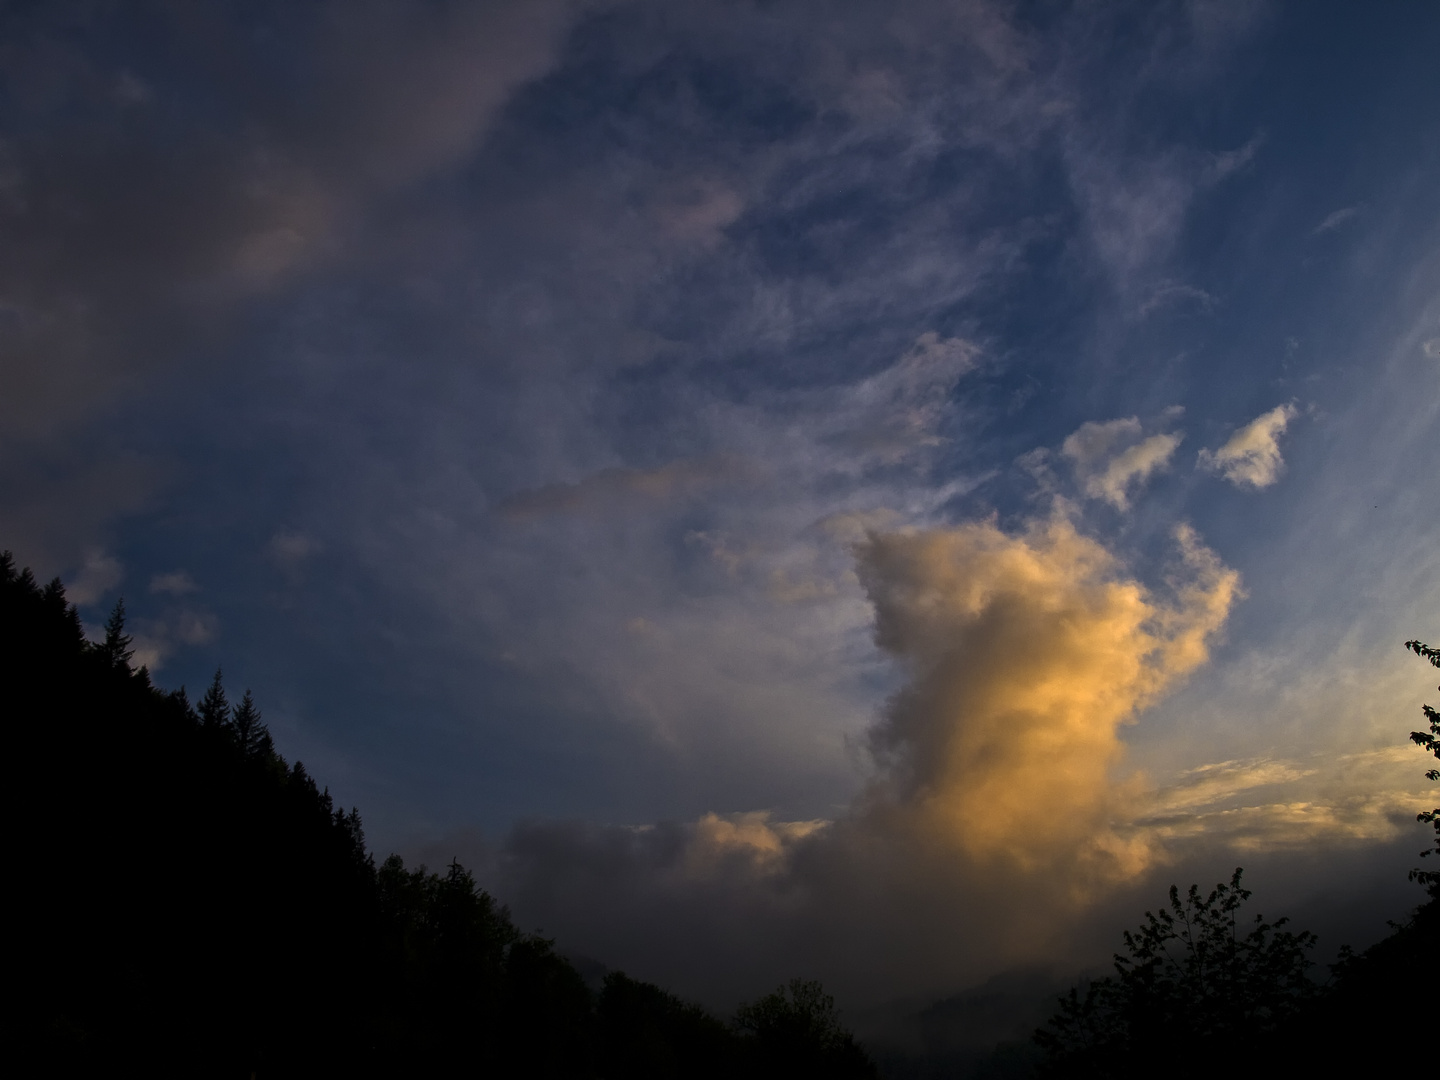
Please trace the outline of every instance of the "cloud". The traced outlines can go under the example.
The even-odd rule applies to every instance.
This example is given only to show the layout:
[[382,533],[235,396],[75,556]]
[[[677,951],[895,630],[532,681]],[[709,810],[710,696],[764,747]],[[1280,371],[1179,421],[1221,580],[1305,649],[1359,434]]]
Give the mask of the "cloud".
[[869,733],[872,781],[831,820],[787,821],[775,813],[707,813],[692,822],[633,827],[531,821],[514,829],[481,873],[524,919],[538,922],[580,950],[718,1002],[797,969],[817,974],[856,1000],[922,987],[943,987],[1055,949],[1087,905],[1169,857],[1161,838],[1126,824],[1149,806],[1141,779],[1116,776],[1125,754],[1119,731],[1201,664],[1239,593],[1239,579],[1186,529],[1178,530],[1175,569],[1162,590],[1149,589],[1128,573],[1121,558],[1058,517],[1010,535],[991,522],[871,532],[855,548],[856,570],[873,610],[875,642],[904,680]]
[[753,468],[739,458],[715,457],[706,459],[677,461],[652,469],[605,468],[574,482],[553,484],[512,494],[499,502],[496,509],[501,516],[514,521],[529,520],[562,514],[619,512],[632,502],[664,501],[724,483],[738,481],[753,472]]
[[[1125,575],[1117,557],[1061,519],[1051,519],[1013,537],[987,522],[946,529],[877,535],[859,549],[860,575],[876,611],[876,641],[910,673],[907,685],[891,702],[871,744],[888,771],[880,790],[939,829],[973,857],[1009,859],[1030,867],[1072,852],[1113,865],[1099,873],[1127,875],[1142,869],[1149,857],[1143,850],[1128,850],[1103,824],[1118,808],[1110,772],[1123,755],[1118,730],[1208,657],[1206,642],[1220,628],[1239,593],[1239,578],[1184,529],[1177,536],[1188,581],[1164,600]],[[1043,804],[1061,819],[1036,830],[1035,811]]]
[[815,835],[828,826],[829,822],[821,820],[790,822],[773,821],[771,813],[762,811],[722,816],[712,812],[704,815],[695,823],[692,835],[685,847],[685,874],[692,879],[714,878],[731,871],[737,862],[751,873],[767,874],[783,870],[785,858],[798,841]]
[[1422,347],[1425,355],[1433,359],[1440,359],[1440,337],[1425,340]]
[[1101,498],[1123,511],[1128,508],[1128,492],[1132,485],[1142,484],[1154,474],[1166,468],[1184,435],[1167,432],[1139,440],[1142,429],[1138,418],[1133,417],[1106,422],[1087,422],[1065,439],[1061,451],[1073,464],[1086,494],[1092,498]]
[[745,208],[742,195],[722,183],[699,179],[661,197],[653,211],[665,232],[682,242],[709,247],[721,242],[724,228],[738,219]]
[[943,443],[941,426],[953,407],[951,397],[959,378],[976,367],[981,350],[976,344],[957,337],[943,338],[932,330],[919,335],[897,361],[871,376],[824,396],[829,398],[818,411],[817,435],[828,444],[857,453],[857,464],[899,464]]
[[273,535],[266,545],[266,552],[272,561],[289,572],[295,572],[309,559],[322,550],[322,543],[314,537],[300,532],[285,530],[280,530]]
[[149,588],[151,592],[179,595],[197,591],[199,587],[189,573],[183,570],[177,570],[172,572],[159,574],[152,577]]
[[[0,402],[0,418],[11,437],[42,438],[72,429],[94,408],[147,391],[156,376],[181,363],[214,363],[215,331],[241,306],[344,252],[374,201],[475,152],[516,89],[549,71],[583,6],[563,0],[503,0],[479,5],[411,5],[382,2],[314,4],[296,10],[283,29],[266,24],[267,14],[207,4],[204,17],[157,14],[155,68],[184,67],[188,55],[205,54],[213,76],[199,90],[216,107],[205,116],[161,106],[197,88],[145,81],[112,67],[120,14],[99,13],[74,28],[59,9],[6,27],[12,35],[0,65],[7,83],[46,87],[17,101],[19,121],[0,145],[0,210],[8,240],[0,251],[0,330],[6,341],[0,360],[9,391]],[[282,60],[265,45],[283,34],[305,41],[284,107],[240,73]]]
[[1312,231],[1311,235],[1317,236],[1337,229],[1341,226],[1355,217],[1361,209],[1357,206],[1351,206],[1336,210],[1325,217]]
[[119,560],[99,549],[92,549],[85,556],[79,571],[67,585],[66,594],[71,602],[81,606],[88,606],[96,603],[120,584],[124,576],[123,568]]
[[1279,479],[1284,466],[1279,446],[1279,438],[1298,413],[1294,406],[1288,403],[1276,407],[1237,430],[1224,445],[1214,452],[1204,448],[1199,452],[1198,463],[1201,468],[1218,472],[1237,487],[1248,487],[1258,490],[1272,485]]
[[1141,319],[1162,308],[1188,303],[1192,304],[1207,312],[1212,311],[1218,302],[1215,296],[1198,287],[1176,282],[1163,282],[1155,287],[1148,298],[1141,304],[1136,314]]
[[137,666],[146,666],[153,672],[159,670],[170,656],[183,647],[207,644],[215,639],[219,631],[219,619],[210,611],[188,608],[173,608],[156,617],[137,620],[133,632],[133,663]]
[[1321,843],[1388,842],[1406,834],[1414,822],[1412,807],[1423,803],[1427,793],[1415,788],[1416,760],[1413,745],[1401,745],[1342,754],[1313,754],[1307,758],[1257,758],[1211,763],[1185,771],[1171,783],[1146,796],[1131,826],[1176,849],[1190,842],[1220,843],[1239,854],[1309,848]]
[[[1088,130],[1078,125],[1069,132],[1065,147],[1068,180],[1084,218],[1096,255],[1122,294],[1134,296],[1151,270],[1168,258],[1193,203],[1202,193],[1246,168],[1254,158],[1263,140],[1259,135],[1234,150],[1210,153],[1178,148],[1148,156],[1120,153],[1107,144],[1114,138],[1114,132]],[[1148,312],[1153,295],[1141,307],[1141,314]]]
[[[1203,665],[1241,592],[1239,576],[1182,526],[1169,574],[1153,588],[1139,581],[1120,555],[1062,518],[1047,518],[1010,534],[990,520],[907,530],[874,525],[855,547],[856,571],[873,609],[875,644],[895,663],[902,680],[868,735],[872,776],[862,794],[828,820],[789,821],[773,811],[706,813],[693,820],[633,827],[532,820],[513,829],[495,851],[476,851],[484,881],[511,902],[523,925],[540,925],[575,949],[722,1006],[796,971],[814,974],[857,1006],[896,994],[941,992],[1019,964],[1091,962],[1081,943],[1128,915],[1136,897],[1256,854],[1312,851],[1321,842],[1335,855],[1398,839],[1413,825],[1414,748],[1390,747],[1344,755],[1264,756],[1195,765],[1159,783],[1126,768],[1125,730]],[[437,863],[455,853],[445,840],[426,853]]]

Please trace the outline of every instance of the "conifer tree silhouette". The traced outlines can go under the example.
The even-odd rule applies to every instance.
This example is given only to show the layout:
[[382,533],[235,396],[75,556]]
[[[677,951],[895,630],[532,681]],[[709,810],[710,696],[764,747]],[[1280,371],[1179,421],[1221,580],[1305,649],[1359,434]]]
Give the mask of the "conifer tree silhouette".
[[134,651],[129,648],[132,638],[124,633],[125,621],[125,610],[123,596],[117,601],[105,625],[106,635],[99,649],[113,667],[128,669]]
[[224,691],[222,670],[218,667],[211,683],[199,704],[198,711],[202,724],[207,728],[218,729],[224,727],[229,719],[230,711],[227,697]]
[[255,706],[251,692],[247,687],[239,705],[234,708],[230,723],[231,729],[242,752],[246,757],[254,758],[267,756],[273,752],[272,738],[262,720],[260,710]]

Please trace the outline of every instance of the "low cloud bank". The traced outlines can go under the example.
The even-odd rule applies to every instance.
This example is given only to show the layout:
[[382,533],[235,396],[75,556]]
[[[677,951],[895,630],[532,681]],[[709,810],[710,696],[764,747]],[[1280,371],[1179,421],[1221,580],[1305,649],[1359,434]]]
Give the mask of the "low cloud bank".
[[[1055,515],[1012,535],[990,521],[869,533],[853,547],[856,571],[874,611],[874,641],[905,675],[868,736],[872,774],[862,793],[831,821],[786,822],[769,813],[705,814],[695,821],[630,827],[549,821],[522,822],[496,848],[464,837],[419,853],[436,865],[459,852],[526,925],[555,936],[565,946],[724,1009],[799,972],[820,978],[852,1008],[941,994],[1027,964],[1059,971],[1102,962],[1116,932],[1171,879],[1216,880],[1263,851],[1269,860],[1358,858],[1404,836],[1416,790],[1413,756],[1397,746],[1337,757],[1258,758],[1201,765],[1161,783],[1125,767],[1122,729],[1204,663],[1241,590],[1240,579],[1185,526],[1177,530],[1171,568],[1161,587],[1146,587],[1117,554]],[[1282,886],[1266,903],[1290,903]]]

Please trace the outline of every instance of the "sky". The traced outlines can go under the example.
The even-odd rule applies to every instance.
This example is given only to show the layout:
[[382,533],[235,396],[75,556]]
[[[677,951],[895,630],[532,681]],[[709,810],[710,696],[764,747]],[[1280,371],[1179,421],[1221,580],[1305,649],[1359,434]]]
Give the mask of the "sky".
[[0,4],[0,539],[43,578],[60,574],[92,631],[123,595],[137,654],[162,686],[252,688],[280,749],[362,813],[371,847],[440,865],[459,856],[516,915],[571,950],[709,1002],[732,1003],[792,975],[818,976],[853,1006],[951,992],[1026,966],[1096,964],[1172,881],[1224,881],[1239,863],[1267,915],[1287,906],[1363,943],[1416,900],[1403,875],[1424,842],[1424,756],[1407,742],[1434,676],[1401,642],[1440,639],[1440,481],[1440,8],[1421,2],[708,1],[50,3]]

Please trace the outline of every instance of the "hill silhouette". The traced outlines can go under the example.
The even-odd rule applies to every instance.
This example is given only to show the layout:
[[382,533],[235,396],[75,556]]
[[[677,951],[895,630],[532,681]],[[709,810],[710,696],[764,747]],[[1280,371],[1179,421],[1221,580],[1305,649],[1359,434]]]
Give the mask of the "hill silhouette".
[[378,865],[366,847],[359,813],[339,807],[298,762],[290,764],[277,752],[249,691],[232,707],[219,672],[198,704],[154,686],[146,669],[133,670],[122,605],[118,603],[101,643],[89,643],[58,579],[42,587],[6,553],[0,557],[0,668],[14,827],[11,986],[24,988],[7,1016],[9,1056],[21,1075],[95,1075],[106,1072],[219,1077],[357,1076],[624,1077],[872,1077],[874,1066],[842,1026],[820,984],[796,981],[744,1007],[730,1025],[654,986],[612,972],[596,994],[549,940],[519,931],[503,908],[456,862],[438,874],[391,856]]

